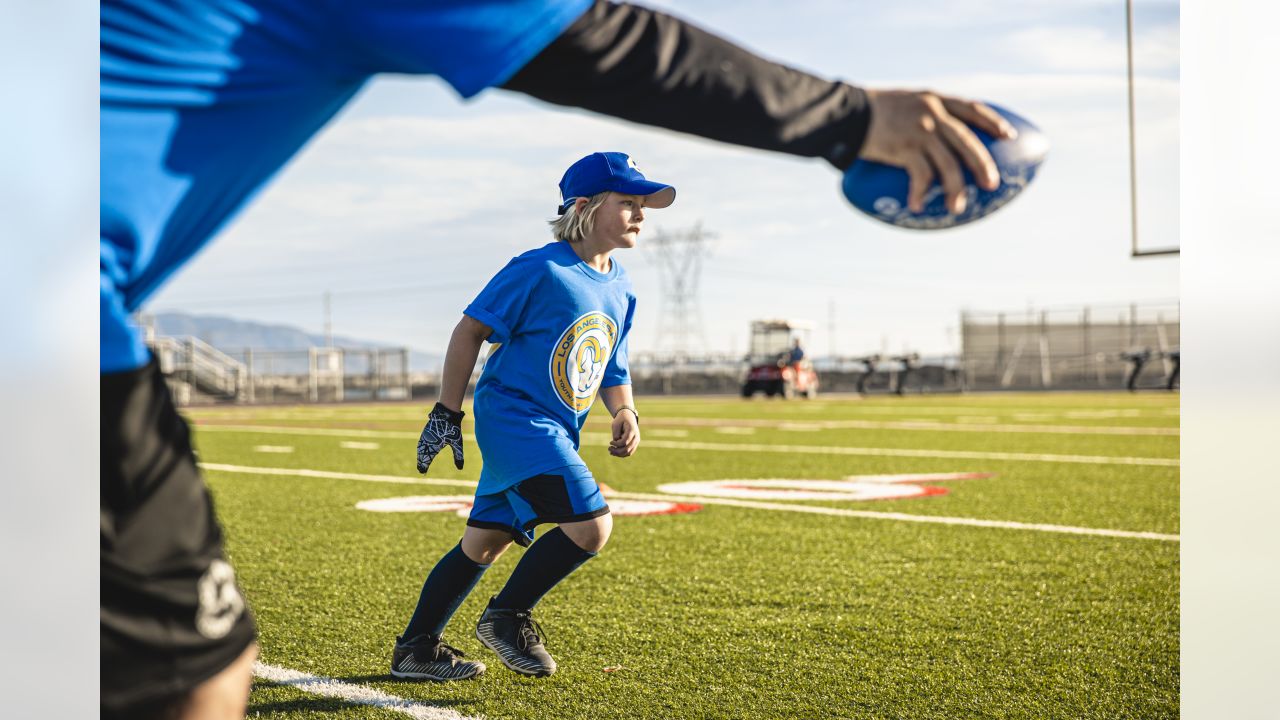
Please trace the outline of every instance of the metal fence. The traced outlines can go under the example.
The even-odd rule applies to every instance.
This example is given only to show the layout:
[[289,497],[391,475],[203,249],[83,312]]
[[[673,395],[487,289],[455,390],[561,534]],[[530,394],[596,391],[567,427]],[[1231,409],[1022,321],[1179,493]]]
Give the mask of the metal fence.
[[150,346],[161,370],[168,381],[177,404],[185,405],[204,400],[209,402],[242,400],[245,387],[246,374],[244,365],[208,344],[194,337],[177,338],[169,337],[149,338]]
[[1125,388],[1135,364],[1134,358],[1144,354],[1149,360],[1136,380],[1136,387],[1166,387],[1177,379],[1180,333],[1178,303],[1171,302],[1013,312],[961,313],[963,373],[967,390],[1024,389],[1072,389]]
[[226,402],[241,403],[302,403],[408,399],[410,395],[409,354],[407,348],[329,348],[315,347],[292,350],[267,350],[246,348],[237,352],[223,352],[195,338],[154,337],[149,341],[179,405]]
[[[961,391],[963,380],[959,359],[953,356],[928,357],[867,355],[840,357],[821,356],[812,358],[812,364],[819,376],[821,392],[843,392],[911,394]],[[726,354],[696,356],[649,353],[639,353],[630,358],[630,370],[634,391],[639,394],[737,394],[741,392],[749,365],[743,356]]]
[[311,347],[294,350],[266,350],[246,348],[230,355],[241,361],[247,369],[247,389],[245,401],[250,403],[309,402],[330,402],[409,399],[410,395],[408,348],[340,348]]

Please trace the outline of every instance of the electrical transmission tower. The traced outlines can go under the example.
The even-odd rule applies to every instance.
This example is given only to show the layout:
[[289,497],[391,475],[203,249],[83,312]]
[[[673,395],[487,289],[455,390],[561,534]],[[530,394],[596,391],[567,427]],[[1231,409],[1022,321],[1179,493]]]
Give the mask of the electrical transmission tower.
[[688,355],[695,350],[707,351],[698,295],[698,289],[703,259],[709,252],[709,241],[716,236],[703,230],[699,220],[692,228],[681,231],[658,231],[654,237],[643,243],[643,247],[655,258],[659,269],[662,289],[656,351],[673,355]]

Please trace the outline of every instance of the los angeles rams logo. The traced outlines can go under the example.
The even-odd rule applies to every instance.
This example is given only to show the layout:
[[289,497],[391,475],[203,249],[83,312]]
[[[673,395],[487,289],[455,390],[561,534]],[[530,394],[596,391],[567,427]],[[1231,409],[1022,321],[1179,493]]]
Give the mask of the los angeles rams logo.
[[617,337],[617,324],[605,314],[593,311],[582,315],[565,330],[555,347],[550,360],[549,371],[551,382],[560,400],[577,414],[589,409],[600,386],[606,366],[611,356]]

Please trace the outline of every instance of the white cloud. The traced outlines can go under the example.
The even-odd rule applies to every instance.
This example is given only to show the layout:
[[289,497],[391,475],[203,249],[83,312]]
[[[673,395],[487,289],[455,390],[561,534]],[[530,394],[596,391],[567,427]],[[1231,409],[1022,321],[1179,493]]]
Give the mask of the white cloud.
[[[1124,37],[1098,27],[1078,26],[1040,26],[1015,31],[1008,36],[1009,50],[1015,55],[1024,58],[1029,66],[1052,71],[1081,72],[1107,71],[1120,73],[1126,70],[1126,49]],[[1177,25],[1153,27],[1135,37],[1134,52],[1135,74],[1149,74],[1177,70],[1179,63],[1179,35]]]
[[[1046,17],[1067,18],[1082,14],[1112,11],[1123,11],[1123,2],[1119,0],[970,0],[961,6],[947,0],[914,0],[908,3],[895,3],[879,6],[883,9],[879,19],[888,25],[910,28],[990,28],[999,25],[1007,26],[1026,25],[1042,22]],[[1178,11],[1178,0],[1136,0],[1135,5],[1135,17],[1142,21],[1149,10],[1164,16]]]

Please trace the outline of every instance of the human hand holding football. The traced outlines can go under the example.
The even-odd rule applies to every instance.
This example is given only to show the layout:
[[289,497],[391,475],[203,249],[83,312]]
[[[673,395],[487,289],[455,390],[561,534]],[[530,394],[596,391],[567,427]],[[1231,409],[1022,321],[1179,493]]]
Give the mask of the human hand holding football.
[[963,212],[965,204],[962,164],[970,169],[982,189],[994,190],[999,180],[997,169],[989,153],[966,123],[972,124],[995,137],[1013,139],[1017,134],[1013,126],[984,104],[925,91],[883,90],[867,90],[871,110],[869,127],[859,158],[903,168],[910,177],[909,208],[914,212],[922,212],[924,194],[935,177],[939,178],[946,193],[947,206],[956,214]]
[[915,229],[939,229],[962,225],[980,219],[1009,203],[1029,185],[1047,154],[1048,141],[1038,128],[1022,117],[998,106],[924,93],[905,93],[901,91],[872,92],[872,123],[861,156],[845,171],[842,189],[850,203],[877,220],[900,227]]

